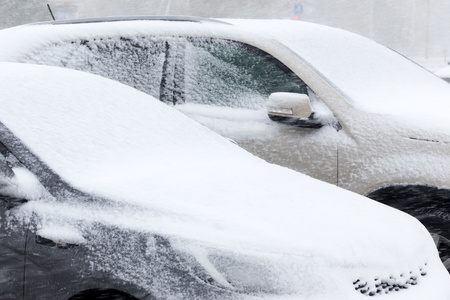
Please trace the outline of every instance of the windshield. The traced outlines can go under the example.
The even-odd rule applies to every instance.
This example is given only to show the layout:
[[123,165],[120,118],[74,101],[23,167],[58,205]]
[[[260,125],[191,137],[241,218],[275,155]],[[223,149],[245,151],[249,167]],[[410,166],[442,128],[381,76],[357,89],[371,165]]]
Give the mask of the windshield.
[[309,23],[286,21],[260,22],[255,27],[255,21],[232,21],[251,30],[263,31],[272,35],[279,41],[305,60],[311,66],[320,73],[342,93],[346,96],[348,101],[357,108],[373,113],[386,114],[404,118],[410,117],[412,122],[417,122],[417,118],[425,119],[426,123],[449,128],[450,124],[448,116],[450,109],[450,85],[418,65],[389,49],[361,36],[345,31]]

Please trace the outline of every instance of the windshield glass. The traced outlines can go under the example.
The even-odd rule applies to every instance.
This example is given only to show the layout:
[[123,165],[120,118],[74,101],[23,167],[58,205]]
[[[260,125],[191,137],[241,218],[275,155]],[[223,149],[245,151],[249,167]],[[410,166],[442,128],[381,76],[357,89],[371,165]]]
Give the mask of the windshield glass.
[[413,122],[417,122],[417,118],[425,119],[428,124],[450,127],[448,115],[450,111],[450,85],[418,65],[389,49],[361,36],[341,30],[309,23],[286,21],[261,22],[257,27],[254,20],[251,24],[247,21],[232,21],[251,30],[263,31],[270,34],[302,58],[346,96],[348,101],[357,108],[374,113],[387,114],[403,118],[411,117]]

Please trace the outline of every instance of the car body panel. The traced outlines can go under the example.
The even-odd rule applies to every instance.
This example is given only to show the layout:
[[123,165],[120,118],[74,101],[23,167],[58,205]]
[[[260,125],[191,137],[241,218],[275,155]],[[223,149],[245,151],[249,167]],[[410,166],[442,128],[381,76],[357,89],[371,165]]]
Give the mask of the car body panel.
[[[348,36],[350,42],[354,40],[355,46],[359,43],[368,49],[372,47],[382,54],[390,57],[381,46],[375,46],[361,38],[361,43],[355,35],[317,25],[283,21],[249,21],[225,20],[236,25],[222,24],[209,24],[205,26],[200,23],[179,21],[175,22],[159,21],[149,21],[107,22],[95,24],[95,31],[91,24],[22,26],[2,31],[0,41],[7,45],[0,50],[0,60],[18,61],[59,65],[61,63],[33,53],[41,47],[48,47],[66,41],[95,38],[148,36],[157,37],[209,37],[240,42],[256,47],[266,52],[285,65],[310,87],[318,97],[324,101],[338,121],[342,129],[336,134],[326,130],[315,130],[268,124],[268,119],[228,120],[222,117],[223,123],[213,109],[209,112],[200,107],[197,111],[192,107],[180,109],[188,113],[199,121],[236,142],[249,151],[271,162],[307,173],[312,176],[363,194],[390,184],[411,184],[418,183],[449,188],[448,168],[441,168],[438,172],[424,171],[424,175],[407,178],[407,174],[419,173],[428,167],[418,160],[394,160],[410,148],[401,137],[438,141],[450,140],[437,126],[435,131],[425,130],[413,124],[404,123],[401,119],[388,115],[374,114],[349,101],[348,90],[342,90],[337,83],[332,82],[326,77],[331,71],[319,69],[308,59],[311,55],[296,49],[295,39],[288,40],[298,28],[306,43],[317,30],[328,36]],[[435,152],[429,153],[427,143],[412,143],[419,152],[426,152],[429,160],[438,156]],[[272,35],[264,36],[257,29],[259,24],[273,23]],[[253,126],[259,126],[260,130],[268,132],[265,138],[255,133],[248,121],[254,121]],[[276,31],[291,24],[290,32],[276,38]],[[311,41],[322,48],[326,47],[326,42],[318,39]],[[443,150],[443,156],[437,160],[447,161],[448,150]],[[373,163],[384,166],[377,171]],[[153,95],[158,94],[159,86],[155,86]],[[419,123],[427,127],[433,124]],[[233,132],[229,128],[241,128]],[[205,118],[206,114],[211,114],[211,118]],[[31,34],[37,37],[30,40]],[[224,111],[223,115],[232,114]],[[242,128],[248,128],[246,133]],[[375,161],[376,156],[380,162]]]
[[[101,77],[66,69],[32,65],[2,63],[2,90],[0,117],[2,121],[1,142],[19,154],[21,166],[13,167],[15,187],[10,193],[26,193],[28,202],[20,205],[12,216],[15,220],[32,225],[28,238],[25,293],[37,297],[33,291],[54,282],[49,290],[62,295],[80,289],[111,287],[149,298],[224,299],[292,298],[319,299],[360,299],[361,293],[352,282],[399,274],[396,283],[404,271],[417,275],[417,284],[409,289],[390,293],[391,297],[424,298],[432,289],[435,299],[448,298],[449,277],[425,228],[409,216],[363,197],[290,170],[264,162],[172,108],[149,96],[116,82]],[[36,235],[55,241],[81,242],[78,246],[63,248],[45,246]],[[74,282],[72,288],[63,288],[66,281]]]
[[[413,189],[417,186],[436,187],[450,195],[449,141],[450,137],[448,118],[450,87],[427,71],[390,50],[367,39],[348,32],[314,24],[282,20],[227,20],[223,23],[197,19],[167,18],[144,20],[116,19],[82,20],[22,26],[0,31],[0,60],[53,65],[77,69],[107,77],[132,86],[161,100],[269,162],[292,169],[363,195],[372,195],[383,188],[400,186]],[[305,128],[298,124],[275,123],[265,116],[265,102],[272,92],[292,92],[308,94],[315,114],[326,116],[316,128]],[[435,209],[445,215],[450,214],[448,203],[442,203]],[[445,239],[450,240],[450,228],[443,222],[440,232],[446,232]],[[431,200],[428,196],[424,201],[424,207]],[[408,211],[407,205],[401,210]]]
[[7,230],[8,225],[8,213],[11,209],[7,207],[5,200],[4,202],[2,198],[0,201],[0,266],[0,286],[2,290],[2,299],[23,299],[23,282],[25,258],[25,245],[27,232],[27,228],[19,226],[13,222],[16,228],[12,230]]

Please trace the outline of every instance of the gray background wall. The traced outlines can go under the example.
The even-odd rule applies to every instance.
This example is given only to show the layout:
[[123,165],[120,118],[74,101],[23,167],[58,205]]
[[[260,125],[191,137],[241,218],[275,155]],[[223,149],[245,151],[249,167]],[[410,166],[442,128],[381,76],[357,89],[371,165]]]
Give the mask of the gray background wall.
[[2,4],[0,10],[0,28],[8,27],[31,22],[50,20],[50,16],[46,4],[50,4],[57,19],[125,15],[147,14],[152,15],[193,15],[206,17],[229,18],[272,18],[295,19],[323,24],[348,30],[371,38],[415,60],[433,70],[437,69],[447,64],[450,59],[450,1],[444,0],[300,0],[161,0],[0,0]]

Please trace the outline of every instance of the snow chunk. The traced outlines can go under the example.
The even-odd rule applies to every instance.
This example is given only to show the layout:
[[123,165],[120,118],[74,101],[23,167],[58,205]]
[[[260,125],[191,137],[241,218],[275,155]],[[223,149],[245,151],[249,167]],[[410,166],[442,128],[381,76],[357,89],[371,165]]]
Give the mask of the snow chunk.
[[2,185],[0,185],[0,194],[2,194],[17,198],[29,200],[36,200],[41,198],[48,194],[48,193],[33,173],[22,167],[12,168],[15,175],[13,178],[2,178]]
[[86,243],[86,239],[82,236],[78,229],[66,226],[58,226],[55,224],[44,226],[44,227],[38,230],[37,230],[36,234],[41,237],[52,241],[58,245],[64,245],[73,244],[78,245]]

